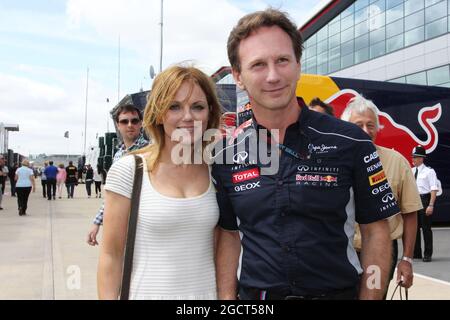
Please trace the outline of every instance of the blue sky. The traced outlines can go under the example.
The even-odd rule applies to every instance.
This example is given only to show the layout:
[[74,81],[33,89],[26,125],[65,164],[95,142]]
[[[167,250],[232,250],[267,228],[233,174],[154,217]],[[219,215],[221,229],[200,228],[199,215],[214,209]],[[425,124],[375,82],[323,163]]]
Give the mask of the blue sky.
[[[20,125],[20,133],[10,133],[10,147],[23,154],[81,153],[83,148],[84,115],[86,82],[86,70],[89,66],[89,80],[87,145],[96,144],[95,136],[104,134],[108,123],[107,113],[125,94],[149,89],[152,83],[147,71],[152,64],[159,71],[159,32],[160,0],[30,0],[26,1],[0,0],[0,122]],[[298,25],[305,23],[304,18],[320,0],[254,0],[250,1],[220,0],[165,0],[164,56],[163,67],[186,60],[191,61],[208,73],[212,73],[221,66],[228,64],[226,53],[226,39],[232,27],[242,15],[271,5],[288,12]],[[119,34],[121,39],[120,78],[120,92],[118,88],[118,44]],[[64,139],[63,134],[67,129],[70,133],[70,139]],[[113,128],[111,120],[108,125]]]

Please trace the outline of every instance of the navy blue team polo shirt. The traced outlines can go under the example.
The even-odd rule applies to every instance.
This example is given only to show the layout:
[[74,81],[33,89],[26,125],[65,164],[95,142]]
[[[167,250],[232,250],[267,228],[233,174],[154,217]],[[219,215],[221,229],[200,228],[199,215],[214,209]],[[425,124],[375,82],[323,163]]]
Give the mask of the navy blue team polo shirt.
[[228,231],[241,231],[242,256],[239,283],[245,287],[266,290],[288,290],[295,294],[325,293],[357,286],[362,269],[353,246],[354,223],[366,224],[390,217],[400,211],[392,194],[375,148],[368,135],[355,125],[308,109],[301,98],[298,103],[302,109],[298,121],[287,128],[284,143],[288,151],[296,151],[297,157],[290,152],[282,151],[279,156],[279,167],[275,174],[263,175],[261,170],[268,165],[250,155],[254,149],[247,143],[261,127],[253,117],[235,140],[224,140],[219,143],[213,153],[215,161],[212,171],[220,212],[219,226]]

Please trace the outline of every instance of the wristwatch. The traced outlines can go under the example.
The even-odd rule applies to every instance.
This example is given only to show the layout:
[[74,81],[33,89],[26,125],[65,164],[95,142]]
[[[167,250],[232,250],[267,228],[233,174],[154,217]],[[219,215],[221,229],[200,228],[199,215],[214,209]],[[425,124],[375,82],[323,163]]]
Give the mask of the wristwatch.
[[405,256],[403,256],[402,259],[403,260],[409,262],[412,266],[413,262],[413,259]]

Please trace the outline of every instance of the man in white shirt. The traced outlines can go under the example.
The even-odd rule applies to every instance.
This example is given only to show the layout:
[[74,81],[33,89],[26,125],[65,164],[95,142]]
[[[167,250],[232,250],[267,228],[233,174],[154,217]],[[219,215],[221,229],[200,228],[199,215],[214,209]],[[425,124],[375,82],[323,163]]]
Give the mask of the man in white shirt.
[[418,211],[418,224],[415,248],[414,253],[414,258],[421,259],[422,257],[420,227],[422,229],[424,240],[424,245],[423,262],[432,262],[433,244],[433,238],[431,226],[432,224],[432,216],[438,188],[438,184],[436,174],[434,170],[424,165],[424,160],[426,156],[426,150],[421,146],[416,146],[412,152],[412,159],[414,166],[413,171],[424,209]]

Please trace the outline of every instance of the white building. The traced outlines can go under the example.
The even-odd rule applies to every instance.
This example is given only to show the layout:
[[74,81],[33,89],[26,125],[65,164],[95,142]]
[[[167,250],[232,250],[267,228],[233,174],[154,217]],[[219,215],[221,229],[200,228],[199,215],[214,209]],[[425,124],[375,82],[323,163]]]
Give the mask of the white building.
[[321,2],[307,22],[300,27],[305,41],[302,59],[302,72],[342,77],[450,87],[450,48],[450,0],[333,0]]

